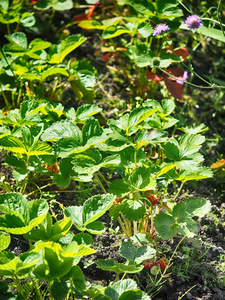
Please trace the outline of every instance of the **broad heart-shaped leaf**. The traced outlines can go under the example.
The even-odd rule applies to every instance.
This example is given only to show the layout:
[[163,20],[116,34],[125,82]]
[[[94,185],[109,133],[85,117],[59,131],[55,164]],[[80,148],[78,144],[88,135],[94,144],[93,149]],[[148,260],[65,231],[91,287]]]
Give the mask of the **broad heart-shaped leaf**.
[[103,195],[96,195],[90,198],[84,202],[83,211],[83,222],[84,226],[86,226],[101,217],[112,205],[114,198],[115,197],[111,194],[105,194]]
[[138,247],[137,247],[133,244],[130,242],[122,242],[122,244],[120,248],[120,255],[127,259],[135,261],[136,263],[140,263],[144,260],[146,259],[150,259],[154,257],[156,253],[155,249],[154,249],[149,246],[145,245]]
[[0,194],[0,210],[3,214],[0,217],[0,229],[13,234],[24,234],[28,232],[33,228],[42,222],[46,215],[48,211],[48,205],[46,201],[41,199],[39,200],[27,201],[21,194],[13,193],[6,194]]
[[127,183],[122,179],[116,179],[111,183],[109,191],[114,195],[116,195],[118,197],[123,197],[131,192],[132,189],[131,188],[129,184]]
[[73,138],[76,142],[77,140],[77,144],[80,145],[82,144],[82,137],[81,132],[78,126],[77,126],[71,121],[64,120],[56,122],[55,123],[47,128],[42,135],[41,138],[44,141],[53,141],[68,137]]
[[130,133],[134,133],[132,129],[146,119],[155,113],[158,109],[151,109],[147,107],[139,107],[135,109],[130,113],[128,124],[128,128],[126,130],[127,134],[130,135]]
[[0,230],[0,252],[6,249],[7,249],[10,244],[11,240],[11,236],[7,233],[5,232],[1,232]]
[[122,204],[121,210],[124,216],[130,221],[136,221],[143,218],[145,214],[145,207],[143,203],[139,200],[128,200]]
[[150,168],[147,169],[143,167],[138,167],[140,168],[136,168],[132,173],[130,177],[131,185],[136,189],[140,191],[153,190],[155,189],[156,185],[156,181],[152,176]]
[[[137,285],[135,281],[131,279],[124,279],[126,280],[121,280],[113,284],[113,285],[106,288],[105,293],[109,298],[113,300],[117,300],[120,295],[124,293],[123,292],[130,290],[136,289],[137,287]],[[126,298],[129,299],[131,298]]]
[[178,226],[175,222],[174,218],[171,216],[164,213],[158,213],[154,218],[154,225],[156,230],[160,236],[164,239],[169,239],[176,235],[178,231]]

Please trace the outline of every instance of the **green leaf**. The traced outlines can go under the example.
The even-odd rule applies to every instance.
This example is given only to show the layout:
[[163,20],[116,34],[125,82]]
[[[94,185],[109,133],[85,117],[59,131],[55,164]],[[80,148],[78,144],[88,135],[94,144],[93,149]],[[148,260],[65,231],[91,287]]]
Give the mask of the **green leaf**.
[[[204,26],[200,26],[197,30],[197,32],[201,34],[212,38],[218,40],[222,42],[225,42],[225,38],[223,33],[222,30],[213,28],[208,28]],[[189,27],[185,24],[182,24],[180,27],[180,29],[188,30],[190,31]]]
[[153,28],[150,24],[149,22],[143,22],[139,24],[137,30],[140,35],[145,38],[149,37],[153,32]]
[[77,70],[77,75],[78,75],[81,82],[86,89],[91,89],[95,86],[96,82],[95,74],[88,70],[79,70],[78,72]]
[[54,3],[54,9],[60,11],[69,10],[73,8],[73,4],[72,0],[62,0],[64,1],[60,0],[62,1],[57,1],[55,5]]
[[144,292],[138,289],[134,289],[136,290],[131,290],[123,292],[123,294],[118,297],[118,300],[127,300],[125,299],[134,300],[151,300],[151,298]]
[[113,272],[116,272],[117,274],[124,273],[131,273],[131,274],[140,272],[143,268],[143,266],[141,266],[138,264],[133,264],[127,265],[120,263],[117,262],[113,260],[97,259],[99,260],[95,260],[95,262],[100,269]]
[[74,266],[71,271],[71,276],[73,284],[75,287],[75,289],[81,292],[85,290],[86,284],[84,283],[86,283],[84,275],[80,267],[78,266]]
[[122,204],[122,206],[121,210],[125,217],[130,221],[136,221],[143,218],[145,214],[145,207],[142,201],[138,200],[139,201],[133,200],[128,200]]
[[33,228],[42,222],[46,216],[48,211],[48,205],[46,201],[41,199],[39,200],[27,201],[21,194],[13,193],[4,194],[0,195],[0,209],[3,214],[0,217],[0,229],[13,234],[23,234],[29,232]]
[[62,281],[54,280],[50,288],[51,294],[54,300],[61,300],[66,299],[67,295],[69,291],[69,286],[68,288],[67,282]]
[[6,37],[13,45],[15,50],[18,51],[25,52],[27,49],[27,40],[26,35],[22,32],[17,32],[15,33],[14,33],[10,35],[6,36]]
[[169,115],[173,112],[176,107],[174,100],[170,99],[163,99],[162,102],[162,107],[165,115],[166,113],[167,117]]
[[59,52],[59,62],[57,63],[62,63],[62,62],[66,56],[82,44],[86,41],[86,38],[83,36],[79,34],[75,34],[77,35],[72,35],[63,40],[63,41],[61,44]]
[[6,136],[0,139],[0,147],[4,148],[3,149],[11,151],[15,153],[25,154],[26,152],[26,148],[24,144],[23,144],[19,138],[12,136]]
[[156,252],[154,249],[149,246],[145,245],[143,246],[137,247],[133,244],[130,242],[122,242],[122,244],[120,248],[120,255],[127,259],[135,261],[136,263],[140,263],[144,260],[153,258],[155,256]]
[[39,253],[29,252],[25,252],[18,256],[15,270],[15,274],[16,274],[19,276],[25,275],[29,273],[39,261],[41,259],[41,255]]
[[7,249],[10,244],[11,240],[11,236],[8,233],[4,232],[0,232],[0,252],[6,249]]
[[13,253],[4,251],[2,252],[0,252],[0,276],[12,276],[13,272],[14,273],[16,266],[17,258]]
[[212,172],[209,168],[205,167],[199,167],[191,171],[182,171],[176,179],[177,180],[184,182],[192,180],[199,180],[213,177],[213,173]]
[[179,145],[177,141],[173,138],[172,138],[164,145],[162,145],[163,151],[164,149],[164,154],[169,158],[175,161],[180,160]]
[[8,11],[9,5],[9,0],[2,0],[0,4],[0,8],[5,11]]
[[55,141],[60,139],[69,137],[74,139],[74,141],[76,141],[78,145],[81,145],[82,143],[82,137],[81,132],[78,126],[77,126],[71,121],[63,120],[61,121],[55,122],[55,123],[47,128],[44,132],[41,137],[43,141]]
[[186,218],[190,218],[194,216],[202,217],[211,211],[211,206],[210,201],[206,200],[202,198],[196,197],[198,198],[194,198],[186,199],[182,202],[176,205],[173,210],[173,216],[179,220],[179,215],[182,213]]
[[108,27],[107,25],[103,25],[95,20],[85,20],[80,22],[79,22],[78,26],[84,29],[90,29],[90,30],[92,29],[103,30],[107,28]]
[[102,35],[103,39],[108,39],[116,37],[121,35],[125,33],[131,34],[130,29],[129,31],[126,27],[122,26],[117,26],[114,25],[110,26],[106,29],[103,31]]
[[139,107],[135,109],[130,113],[128,124],[127,133],[130,134],[132,129],[147,118],[154,114],[158,109],[152,109],[145,107]]
[[64,212],[67,217],[71,218],[75,225],[80,228],[81,227],[83,226],[83,206],[77,207],[79,206],[69,206],[71,207],[67,207]]
[[76,118],[79,120],[83,121],[100,112],[101,110],[102,112],[102,108],[100,108],[94,105],[88,104],[80,106],[79,106],[76,113]]
[[37,143],[33,144],[31,148],[25,153],[29,156],[30,156],[47,155],[51,153],[52,149],[51,150],[51,146],[46,143],[42,142],[35,142]]
[[[113,300],[117,300],[122,293],[128,290],[135,289],[137,288],[137,285],[135,281],[131,279],[126,279],[115,283],[111,286],[106,288],[105,293],[109,298]],[[126,298],[129,299],[131,298]]]
[[150,168],[146,169],[145,167],[141,167],[134,169],[130,177],[131,185],[136,189],[140,191],[153,190],[155,189],[156,185],[156,181],[152,176]]
[[86,226],[101,217],[112,205],[114,198],[115,197],[111,194],[106,194],[104,195],[96,195],[92,197],[85,201],[83,208],[83,222],[84,226]]
[[91,119],[87,119],[84,125],[82,130],[83,142],[84,145],[87,144],[87,143],[91,138],[99,136],[103,133],[103,130],[100,125],[98,121],[99,120]]
[[85,228],[86,228],[86,230],[92,234],[102,234],[104,232],[105,228],[105,226],[101,223],[103,222],[97,221],[87,224]]
[[50,8],[51,7],[56,10],[60,11],[67,10],[71,9],[73,6],[73,4],[71,0],[57,0],[53,1],[43,0],[38,0],[38,1],[35,5],[35,7],[36,9],[45,10]]
[[169,239],[173,237],[178,231],[177,225],[176,225],[173,217],[164,213],[158,213],[154,218],[154,225],[156,230],[163,239]]
[[136,136],[135,135],[135,140],[134,140],[138,147],[138,149],[149,144],[156,146],[157,144],[164,143],[168,139],[167,137],[168,133],[162,130],[153,130],[149,132],[148,130],[140,130]]
[[[56,242],[67,233],[70,229],[72,225],[72,221],[70,218],[66,218],[62,220],[58,221],[55,222],[53,226],[52,221],[52,219],[50,215],[49,213],[47,218],[39,225],[39,228],[35,228],[33,229],[25,235],[23,236],[27,239],[35,242],[40,240],[45,241],[54,241]],[[44,226],[47,220],[50,219],[49,224],[48,222],[46,226]]]
[[82,232],[79,232],[81,233],[77,233],[74,237],[73,240],[75,240],[79,245],[83,245],[90,246],[92,244],[93,240],[92,236],[90,234]]
[[24,161],[20,159],[15,156],[7,156],[5,160],[5,163],[9,164],[9,165],[17,168],[26,169],[26,165]]
[[58,244],[53,242],[40,242],[36,244],[36,246],[33,251],[38,252],[41,250],[43,258],[42,263],[37,265],[33,272],[36,277],[42,280],[49,281],[51,281],[64,276],[70,271],[73,265],[73,257],[64,257],[63,255],[63,251],[62,247]]
[[64,76],[69,77],[69,75],[68,71],[62,68],[56,67],[51,67],[53,68],[49,68],[41,73],[41,80],[44,81],[47,77],[52,75],[59,74]]
[[[154,15],[155,15],[155,7],[153,3],[149,1],[144,0],[140,0],[136,2],[135,2],[128,0],[129,1],[125,1],[125,3],[130,5],[136,10],[142,14],[151,16]],[[120,0],[120,2],[124,2],[124,1],[125,0]]]
[[111,194],[112,192],[112,194],[117,196],[118,197],[123,197],[131,192],[131,188],[129,184],[123,181],[125,180],[122,179],[118,179],[114,180],[111,184],[109,190]]

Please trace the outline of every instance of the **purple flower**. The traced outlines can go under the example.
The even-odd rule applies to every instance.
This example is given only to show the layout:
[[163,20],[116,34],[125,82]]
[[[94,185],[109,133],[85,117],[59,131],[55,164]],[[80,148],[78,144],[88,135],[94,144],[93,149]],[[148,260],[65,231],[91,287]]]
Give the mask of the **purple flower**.
[[196,29],[203,25],[200,19],[197,15],[191,15],[187,17],[185,21],[186,25],[188,25],[189,29]]
[[156,36],[160,34],[165,31],[169,31],[170,29],[168,25],[164,24],[158,24],[155,28],[153,32],[153,36]]
[[184,71],[182,76],[180,76],[180,79],[182,80],[176,80],[176,82],[182,85],[184,84],[184,80],[185,82],[188,78],[188,72],[186,71]]

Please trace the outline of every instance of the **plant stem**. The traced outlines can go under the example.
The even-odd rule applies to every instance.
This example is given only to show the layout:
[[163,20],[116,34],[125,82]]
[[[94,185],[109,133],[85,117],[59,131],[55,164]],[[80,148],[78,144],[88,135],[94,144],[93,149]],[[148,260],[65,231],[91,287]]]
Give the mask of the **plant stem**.
[[33,191],[26,195],[29,196],[49,186],[55,185],[54,184],[56,183],[51,183],[47,184]]
[[124,225],[120,216],[119,215],[118,220],[124,232],[127,236],[129,239],[129,236],[127,230]]
[[102,189],[105,194],[107,194],[107,192],[99,178],[96,173],[94,175]]
[[109,188],[109,184],[104,175],[98,170],[98,173],[104,181]]
[[174,202],[178,196],[181,191],[182,188],[185,182],[182,182],[175,196],[172,201]]

